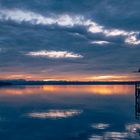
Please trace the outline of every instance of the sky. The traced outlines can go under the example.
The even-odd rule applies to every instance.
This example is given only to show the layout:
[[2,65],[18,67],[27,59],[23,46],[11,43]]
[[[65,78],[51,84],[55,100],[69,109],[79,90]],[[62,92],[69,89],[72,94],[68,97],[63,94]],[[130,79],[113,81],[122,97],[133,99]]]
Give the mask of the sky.
[[140,67],[140,59],[139,55],[140,51],[140,1],[138,0],[93,0],[31,0],[27,1],[17,0],[0,0],[0,79],[16,79],[39,80],[117,80],[140,80],[140,74],[136,72]]

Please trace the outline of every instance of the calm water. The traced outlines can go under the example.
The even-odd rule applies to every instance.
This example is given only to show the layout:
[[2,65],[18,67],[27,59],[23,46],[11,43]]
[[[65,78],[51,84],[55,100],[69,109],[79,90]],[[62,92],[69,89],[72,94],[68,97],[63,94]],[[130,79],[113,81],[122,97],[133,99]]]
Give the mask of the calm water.
[[120,85],[104,85],[102,86],[35,86],[0,88],[0,140],[135,140],[140,139],[139,133],[140,127],[139,121],[135,119],[135,91],[134,86]]

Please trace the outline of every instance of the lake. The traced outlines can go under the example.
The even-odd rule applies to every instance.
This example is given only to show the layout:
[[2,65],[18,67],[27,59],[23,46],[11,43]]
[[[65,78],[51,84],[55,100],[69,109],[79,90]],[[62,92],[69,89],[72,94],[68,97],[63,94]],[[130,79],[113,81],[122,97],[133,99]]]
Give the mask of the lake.
[[140,139],[139,133],[140,131],[140,121],[135,118],[135,86],[131,85],[101,85],[79,86],[57,86],[46,85],[42,86],[21,86],[1,87],[0,90],[0,140],[136,140]]

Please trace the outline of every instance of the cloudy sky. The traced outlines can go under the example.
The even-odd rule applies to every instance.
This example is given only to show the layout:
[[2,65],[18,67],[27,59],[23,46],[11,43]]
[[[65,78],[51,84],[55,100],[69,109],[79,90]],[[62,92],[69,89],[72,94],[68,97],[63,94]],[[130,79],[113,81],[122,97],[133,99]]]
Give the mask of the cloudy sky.
[[46,80],[50,79],[81,80],[103,80],[107,79],[116,80],[128,80],[130,79],[135,80],[140,78],[139,74],[136,72],[140,66],[140,9],[139,11],[140,4],[140,0],[65,0],[31,0],[27,1],[19,0],[0,0],[0,79],[33,79]]

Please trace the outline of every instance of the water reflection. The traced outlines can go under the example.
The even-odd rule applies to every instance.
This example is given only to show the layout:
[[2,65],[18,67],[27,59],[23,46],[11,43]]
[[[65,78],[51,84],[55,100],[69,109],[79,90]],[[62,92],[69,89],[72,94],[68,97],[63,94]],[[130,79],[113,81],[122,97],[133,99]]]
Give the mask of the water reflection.
[[80,110],[50,110],[47,112],[33,112],[26,115],[29,117],[34,118],[47,119],[47,118],[54,119],[59,119],[71,117],[76,116],[82,113],[82,111]]
[[118,94],[130,94],[134,92],[135,88],[134,86],[122,85],[100,85],[78,86],[59,86],[45,85],[43,86],[20,86],[14,87],[0,88],[0,94],[5,93],[3,94],[16,95],[35,94],[39,94],[43,93],[46,94],[50,94],[61,93],[61,95],[64,94],[68,93],[72,93],[77,94],[77,93],[82,94],[82,93],[95,94],[107,95]]
[[137,140],[140,138],[139,136],[140,126],[139,121],[135,119],[135,109],[134,105],[135,97],[135,86],[127,85],[92,85],[88,86],[22,86],[12,87],[0,88],[0,119],[0,138],[3,140],[39,140],[37,139],[46,140],[61,140],[63,137],[63,140],[118,140],[122,139]]
[[139,136],[135,135],[139,132],[140,125],[138,124],[128,124],[130,125],[126,125],[125,131],[120,132],[118,131],[114,132],[116,131],[108,131],[108,130],[103,133],[99,135],[93,135],[88,139],[91,140],[123,140],[121,139],[125,140],[123,139],[127,140],[134,139],[134,140],[138,138],[139,140]]
[[109,124],[101,123],[97,123],[99,124],[94,124],[93,123],[92,128],[99,129],[105,129],[109,128],[110,125]]
[[140,124],[135,123],[133,124],[128,124],[125,126],[126,130],[130,132],[131,133],[139,133],[140,131]]

